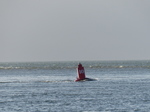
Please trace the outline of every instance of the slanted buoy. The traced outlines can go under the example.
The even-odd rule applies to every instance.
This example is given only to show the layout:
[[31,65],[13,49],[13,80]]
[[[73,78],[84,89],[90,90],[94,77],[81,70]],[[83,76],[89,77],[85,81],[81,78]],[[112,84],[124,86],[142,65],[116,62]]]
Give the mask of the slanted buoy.
[[80,62],[77,69],[77,80],[76,78],[75,82],[80,81],[96,81],[97,79],[88,78],[86,77],[84,68]]
[[77,69],[77,79],[74,81],[80,81],[86,79],[85,72],[84,68],[80,62]]

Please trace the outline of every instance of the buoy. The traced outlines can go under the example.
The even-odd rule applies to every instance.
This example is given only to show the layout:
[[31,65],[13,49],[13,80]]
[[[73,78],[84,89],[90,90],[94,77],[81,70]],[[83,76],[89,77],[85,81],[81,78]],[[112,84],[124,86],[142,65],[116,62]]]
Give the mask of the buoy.
[[86,79],[85,72],[84,68],[80,62],[77,69],[77,79],[74,81],[80,81]]

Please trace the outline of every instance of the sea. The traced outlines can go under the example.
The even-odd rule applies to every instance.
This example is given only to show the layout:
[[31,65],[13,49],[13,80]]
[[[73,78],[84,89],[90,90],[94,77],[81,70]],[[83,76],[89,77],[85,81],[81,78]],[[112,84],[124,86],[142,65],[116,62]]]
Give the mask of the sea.
[[79,62],[75,61],[47,62],[22,62],[0,63],[0,112],[150,112],[150,60],[138,60],[134,61],[80,61],[85,69],[86,77],[94,79],[94,81],[87,81],[75,82],[77,75],[76,69]]

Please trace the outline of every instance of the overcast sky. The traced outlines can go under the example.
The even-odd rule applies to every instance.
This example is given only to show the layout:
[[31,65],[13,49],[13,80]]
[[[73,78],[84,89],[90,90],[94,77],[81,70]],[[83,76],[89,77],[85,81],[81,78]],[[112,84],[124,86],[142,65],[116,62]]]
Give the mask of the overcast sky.
[[64,61],[93,60],[145,60],[150,59],[150,0],[0,0],[0,62],[29,61]]

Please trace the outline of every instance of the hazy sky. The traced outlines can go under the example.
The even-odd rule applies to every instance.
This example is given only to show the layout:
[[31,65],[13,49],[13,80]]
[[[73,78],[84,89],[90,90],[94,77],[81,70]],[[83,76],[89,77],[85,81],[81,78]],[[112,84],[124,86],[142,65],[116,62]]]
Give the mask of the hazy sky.
[[68,61],[89,60],[136,60],[138,59],[143,60],[150,59],[150,0],[0,0],[0,62],[19,61]]

